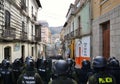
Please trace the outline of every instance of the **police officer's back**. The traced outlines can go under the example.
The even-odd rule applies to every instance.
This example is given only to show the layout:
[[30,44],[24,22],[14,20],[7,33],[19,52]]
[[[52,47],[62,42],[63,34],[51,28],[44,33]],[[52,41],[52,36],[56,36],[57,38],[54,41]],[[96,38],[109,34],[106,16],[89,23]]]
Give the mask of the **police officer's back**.
[[119,62],[115,57],[111,57],[108,59],[107,68],[107,72],[108,72],[114,76],[116,80],[116,84],[120,84],[120,67]]
[[95,71],[95,73],[91,76],[90,76],[88,80],[88,84],[116,84],[115,78],[110,74],[105,71],[106,70],[107,60],[102,56],[97,56],[93,59],[92,66]]
[[19,78],[17,82],[17,84],[43,84],[43,83],[40,76],[36,71],[34,67],[35,67],[34,60],[33,59],[30,59],[26,60],[26,69],[24,73],[19,76]]
[[15,59],[12,65],[12,69],[14,77],[14,83],[17,84],[17,80],[20,75],[21,74],[23,69],[22,64],[19,58],[18,58],[16,59]]
[[55,63],[54,68],[54,73],[56,76],[56,78],[50,81],[49,84],[76,84],[78,83],[74,80],[68,77],[67,76],[68,72],[69,74],[69,68],[70,68],[68,64],[65,60],[59,60]]
[[2,83],[0,83],[1,84],[14,84],[13,81],[14,80],[13,77],[12,69],[10,67],[10,61],[6,59],[5,58],[2,62],[2,67],[0,72],[1,74]]
[[75,63],[75,61],[71,58],[67,58],[66,60],[70,68],[69,71],[70,72],[66,75],[69,77],[75,80],[78,80],[76,72]]
[[78,69],[77,71],[77,75],[79,80],[79,84],[86,84],[88,80],[89,75],[92,71],[92,69],[90,67],[90,61],[88,60],[84,60],[82,61],[82,65],[81,69]]

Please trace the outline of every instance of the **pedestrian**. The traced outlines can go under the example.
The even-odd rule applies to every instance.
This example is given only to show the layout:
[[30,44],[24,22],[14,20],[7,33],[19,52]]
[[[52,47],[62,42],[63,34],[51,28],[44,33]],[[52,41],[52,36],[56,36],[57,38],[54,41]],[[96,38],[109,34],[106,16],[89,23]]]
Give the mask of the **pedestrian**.
[[69,72],[70,67],[69,67],[68,63],[64,60],[60,60],[56,61],[53,69],[54,71],[55,76],[57,77],[52,80],[49,80],[51,81],[47,84],[77,84],[77,82],[71,78],[70,79],[67,75]]
[[17,81],[17,84],[43,84],[43,82],[39,74],[36,72],[35,67],[35,63],[33,59],[27,59],[26,61],[26,65],[24,73],[22,73],[19,77]]
[[97,56],[93,59],[92,66],[95,71],[95,73],[89,77],[87,84],[116,84],[116,80],[115,79],[111,74],[106,72],[107,60],[102,56]]

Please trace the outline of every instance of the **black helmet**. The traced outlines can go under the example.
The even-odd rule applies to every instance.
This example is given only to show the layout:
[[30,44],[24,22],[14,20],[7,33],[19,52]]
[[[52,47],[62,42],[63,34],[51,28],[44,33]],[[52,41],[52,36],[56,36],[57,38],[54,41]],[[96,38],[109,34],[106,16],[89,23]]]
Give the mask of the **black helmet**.
[[19,58],[15,59],[13,64],[16,66],[16,67],[21,65],[21,62]]
[[73,66],[74,62],[71,58],[69,58],[66,60],[70,67]]
[[28,71],[31,70],[29,71],[34,70],[35,64],[34,60],[32,59],[28,59],[26,62],[26,67]]
[[89,68],[90,68],[90,61],[89,60],[85,60],[85,58],[82,62],[82,67]]
[[32,59],[32,56],[28,56],[25,58],[25,62],[26,61],[30,59]]
[[69,66],[67,62],[64,60],[59,60],[55,62],[54,69],[55,74],[59,75],[63,75],[67,74],[69,70]]
[[119,61],[114,57],[113,57],[109,59],[108,62],[108,66],[111,67],[119,67]]
[[10,65],[10,61],[6,59],[5,58],[2,62],[2,66],[6,68],[8,68]]
[[96,56],[93,60],[92,64],[93,68],[105,68],[107,64],[107,60],[102,56]]

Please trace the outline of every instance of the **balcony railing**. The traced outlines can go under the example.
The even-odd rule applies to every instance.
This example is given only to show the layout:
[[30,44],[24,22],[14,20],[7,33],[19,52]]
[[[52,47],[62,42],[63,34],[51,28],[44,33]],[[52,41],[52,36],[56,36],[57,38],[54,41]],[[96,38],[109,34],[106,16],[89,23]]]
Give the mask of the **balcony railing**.
[[28,39],[27,34],[27,32],[23,31],[21,33],[20,39],[24,41]]
[[35,36],[35,40],[37,41],[41,41],[41,36]]
[[13,28],[7,28],[9,29],[4,29],[2,35],[4,38],[11,37],[9,38],[15,39],[16,36],[15,31],[17,31]]

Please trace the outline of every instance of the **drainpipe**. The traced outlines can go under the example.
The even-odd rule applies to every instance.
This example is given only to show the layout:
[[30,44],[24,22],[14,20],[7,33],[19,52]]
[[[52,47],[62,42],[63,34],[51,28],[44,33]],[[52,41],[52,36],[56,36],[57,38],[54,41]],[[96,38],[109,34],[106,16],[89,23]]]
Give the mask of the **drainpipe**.
[[91,35],[90,42],[90,56],[92,60],[93,56],[93,51],[92,48],[93,50],[92,46],[92,42],[93,44],[92,39],[93,39],[92,36],[93,38],[92,33],[92,26],[93,16],[92,12],[93,14],[92,5],[92,0],[89,0],[89,5],[90,3],[89,7],[90,17],[90,26],[91,30],[90,37]]

